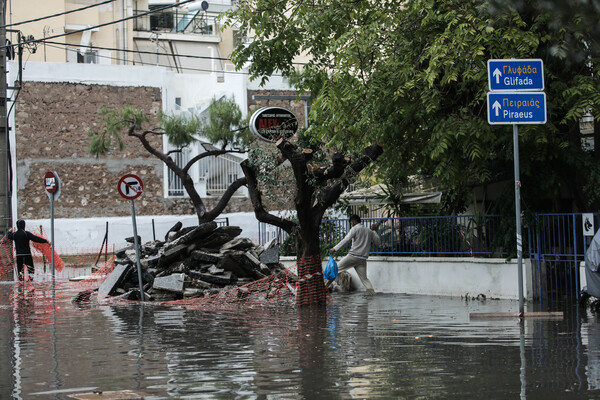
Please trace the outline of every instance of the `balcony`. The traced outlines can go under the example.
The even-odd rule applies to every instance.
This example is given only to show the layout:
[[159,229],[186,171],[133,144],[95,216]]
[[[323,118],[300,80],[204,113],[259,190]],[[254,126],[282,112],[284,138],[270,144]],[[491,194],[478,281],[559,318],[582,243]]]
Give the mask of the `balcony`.
[[197,3],[193,3],[187,8],[173,8],[161,10],[162,6],[150,6],[150,11],[156,9],[157,11],[149,14],[145,14],[149,10],[134,10],[134,15],[139,15],[139,17],[134,19],[134,31],[151,32],[158,31],[178,33],[192,33],[197,34],[212,35],[216,34],[217,21],[220,14],[228,10],[233,7],[235,2],[231,0],[213,0],[208,2],[208,9],[205,10],[194,6]]

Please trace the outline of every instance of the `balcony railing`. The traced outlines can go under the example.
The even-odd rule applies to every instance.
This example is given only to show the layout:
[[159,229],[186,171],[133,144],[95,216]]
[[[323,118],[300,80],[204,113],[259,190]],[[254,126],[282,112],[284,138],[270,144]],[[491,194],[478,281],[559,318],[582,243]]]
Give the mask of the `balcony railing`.
[[[218,24],[217,17],[208,15],[205,11],[200,10],[187,11],[173,8],[154,12],[148,14],[144,14],[149,10],[134,10],[134,14],[140,16],[134,19],[133,31],[144,31],[148,32],[159,31],[167,32],[188,33],[211,35],[216,34]],[[231,1],[223,1],[222,7],[227,7],[231,6]]]

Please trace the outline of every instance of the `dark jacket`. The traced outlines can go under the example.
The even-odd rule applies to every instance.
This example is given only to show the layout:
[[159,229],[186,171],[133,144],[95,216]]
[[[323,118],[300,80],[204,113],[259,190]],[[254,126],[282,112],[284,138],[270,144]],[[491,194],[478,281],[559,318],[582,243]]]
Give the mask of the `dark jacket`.
[[16,250],[16,256],[31,255],[30,245],[30,241],[41,243],[48,243],[47,240],[37,236],[28,231],[21,229],[19,229],[13,232],[9,232],[7,235],[8,238],[14,241]]

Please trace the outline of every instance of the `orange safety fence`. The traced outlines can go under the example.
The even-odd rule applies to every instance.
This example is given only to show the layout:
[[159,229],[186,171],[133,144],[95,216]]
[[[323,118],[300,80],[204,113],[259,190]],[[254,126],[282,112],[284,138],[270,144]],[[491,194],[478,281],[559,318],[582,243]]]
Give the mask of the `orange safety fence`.
[[[104,263],[114,257],[112,253],[105,252],[103,248],[96,246],[90,247],[59,247],[55,248],[54,259],[56,278],[66,280],[83,275],[90,275],[96,270],[102,267]],[[13,280],[15,277],[16,265],[13,242],[5,236],[0,239],[0,280]],[[51,255],[51,245],[30,242],[30,246],[35,269],[37,275],[52,274]],[[35,235],[48,239],[44,233],[40,231],[32,231]]]
[[[192,309],[214,309],[225,310],[240,307],[286,306],[299,307],[325,305],[331,298],[324,284],[321,256],[299,259],[297,264],[279,272],[243,285],[208,289],[199,294],[179,300],[165,301],[159,304],[166,306],[186,307]],[[71,254],[64,255],[64,264],[67,271],[51,276],[49,268],[43,269],[36,263],[36,284],[44,284],[55,278],[58,283],[57,287],[66,295],[71,296],[71,300],[87,300],[113,270],[115,256],[113,255],[104,262],[93,265],[99,249],[95,251],[79,249],[77,254],[70,248]],[[12,244],[0,240],[0,269],[12,269]],[[109,297],[99,295],[98,301],[111,301]],[[47,255],[39,252],[34,257],[45,259]],[[68,271],[73,272],[69,276]]]

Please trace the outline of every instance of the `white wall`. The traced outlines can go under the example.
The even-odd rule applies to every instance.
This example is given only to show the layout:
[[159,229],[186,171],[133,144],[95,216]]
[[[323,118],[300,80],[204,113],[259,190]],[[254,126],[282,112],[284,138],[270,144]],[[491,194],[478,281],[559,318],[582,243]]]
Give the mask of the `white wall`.
[[[367,275],[377,292],[390,293],[399,293],[458,297],[463,296],[475,297],[481,293],[489,299],[518,299],[518,267],[516,259],[507,263],[505,259],[473,258],[434,257],[413,258],[409,257],[379,257],[373,256],[368,259]],[[528,260],[524,260],[523,266],[524,286],[524,296],[527,300],[532,298],[531,282],[525,271],[530,269]],[[353,269],[350,269],[353,287],[360,291],[365,290]],[[287,257],[281,259],[286,267],[295,264],[295,258]]]
[[[133,237],[133,225],[131,216],[125,217],[93,218],[58,218],[54,220],[55,238],[55,246],[60,253],[79,252],[83,249],[90,248],[99,248],[102,244],[106,230],[106,225],[108,221],[108,236],[109,250],[117,249],[125,244],[125,237]],[[195,226],[199,223],[195,215],[168,216],[136,216],[137,231],[143,243],[153,240],[155,234],[157,240],[163,240],[169,229],[180,220],[184,227]],[[241,237],[246,237],[258,243],[258,222],[254,217],[253,213],[233,213],[221,215],[227,217],[230,225],[242,228]],[[50,239],[50,220],[46,219],[26,220],[26,230],[37,231],[41,225],[46,236]],[[154,220],[154,235],[153,233],[153,219]]]

